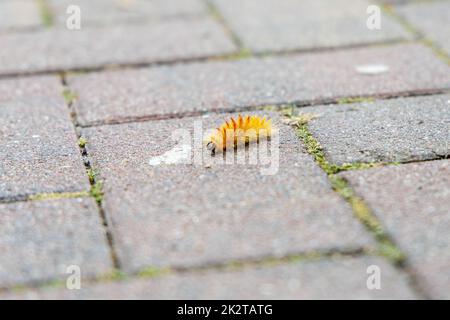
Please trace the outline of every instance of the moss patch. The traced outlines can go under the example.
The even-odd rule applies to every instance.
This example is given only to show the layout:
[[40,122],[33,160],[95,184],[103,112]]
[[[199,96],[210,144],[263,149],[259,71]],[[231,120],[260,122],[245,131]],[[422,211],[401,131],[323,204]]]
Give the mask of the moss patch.
[[53,18],[53,14],[46,0],[38,0],[38,5],[40,12],[41,20],[44,26],[48,27],[53,25],[54,23]]
[[233,54],[228,55],[222,59],[231,60],[238,60],[251,58],[253,56],[251,51],[247,48],[241,48],[239,51]]
[[96,178],[98,174],[99,173],[95,170],[91,168],[89,168],[88,170],[87,168],[87,173],[89,180],[92,186],[93,184],[94,186],[96,179]]
[[372,97],[348,97],[344,98],[341,98],[337,100],[337,103],[340,104],[347,104],[356,103],[373,102],[376,100]]
[[405,256],[397,246],[393,242],[377,218],[372,212],[365,202],[355,194],[353,190],[345,179],[337,175],[338,172],[349,170],[371,168],[386,165],[385,163],[367,163],[345,164],[341,166],[329,163],[326,158],[322,147],[309,130],[308,123],[317,117],[310,114],[304,114],[297,117],[289,116],[290,121],[294,120],[298,135],[306,147],[308,153],[313,156],[317,164],[325,171],[328,176],[329,181],[333,189],[351,205],[354,214],[374,236],[377,241],[378,245],[377,253],[387,258],[395,264],[402,264],[405,260]]
[[103,191],[103,182],[101,181],[97,181],[99,182],[95,182],[91,187],[90,194],[100,206],[101,202],[102,204],[104,192]]
[[335,175],[330,175],[329,180],[333,189],[337,192],[345,199],[349,202],[352,207],[355,214],[358,218],[366,227],[374,233],[377,237],[384,235],[384,231],[379,222],[372,214],[370,210],[364,202],[358,197],[354,193],[353,189],[350,187],[345,179],[339,176]]
[[78,144],[80,148],[85,148],[87,143],[87,141],[84,137],[80,137],[78,140]]
[[356,170],[360,170],[373,168],[380,167],[388,165],[393,165],[398,163],[392,162],[374,162],[372,163],[346,163],[338,166],[339,170],[339,172],[343,171]]
[[173,272],[172,271],[170,268],[168,268],[148,267],[143,269],[138,273],[139,278],[140,277],[147,278],[153,278],[161,276],[164,276],[169,274]]
[[66,103],[69,105],[71,105],[76,99],[76,94],[68,88],[64,88],[62,92],[62,94]]
[[306,147],[308,153],[313,156],[315,160],[322,169],[328,174],[334,174],[340,171],[338,165],[331,164],[327,161],[321,145],[313,136],[310,132],[307,124],[304,119],[297,123],[297,133],[303,142]]
[[57,193],[43,193],[32,195],[28,197],[28,200],[34,201],[41,200],[62,199],[72,198],[76,198],[89,196],[89,192],[85,191],[80,191],[82,192],[77,192]]
[[103,274],[97,277],[97,280],[101,282],[120,281],[122,281],[128,279],[128,276],[123,272],[117,269],[115,269],[105,274]]
[[395,264],[400,265],[405,261],[405,256],[397,246],[393,242],[377,218],[372,212],[365,202],[355,194],[353,190],[345,179],[336,175],[330,175],[329,180],[333,189],[343,197],[351,206],[354,214],[374,236],[377,241],[378,245],[377,253],[385,257]]
[[450,56],[445,53],[444,50],[443,50],[432,41],[429,39],[425,39],[421,42],[426,46],[429,47],[434,53],[436,56],[449,65],[450,65]]
[[419,32],[409,23],[404,19],[398,15],[396,13],[392,5],[388,4],[382,4],[381,7],[382,11],[388,15],[393,19],[395,20],[405,28],[405,29],[416,37],[419,37]]

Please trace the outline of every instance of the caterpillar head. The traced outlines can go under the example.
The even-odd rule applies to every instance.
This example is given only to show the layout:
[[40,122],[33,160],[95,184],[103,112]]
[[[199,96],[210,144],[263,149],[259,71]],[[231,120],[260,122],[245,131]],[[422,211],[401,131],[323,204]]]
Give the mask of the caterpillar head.
[[215,143],[211,141],[207,143],[206,146],[207,150],[210,151],[212,152],[210,153],[215,153],[216,147]]
[[216,132],[213,134],[205,141],[206,145],[206,149],[212,153],[210,154],[213,154],[221,152],[225,149],[224,144],[224,140],[222,136],[222,135],[217,132]]

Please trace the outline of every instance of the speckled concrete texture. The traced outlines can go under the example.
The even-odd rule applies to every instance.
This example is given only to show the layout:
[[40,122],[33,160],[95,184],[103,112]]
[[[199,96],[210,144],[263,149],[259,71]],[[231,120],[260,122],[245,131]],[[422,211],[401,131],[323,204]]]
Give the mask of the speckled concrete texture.
[[[50,289],[32,290],[22,293],[0,295],[1,299],[152,299],[237,299],[241,300],[254,299],[398,299],[414,299],[418,297],[408,286],[408,279],[385,261],[379,258],[365,257],[344,258],[316,261],[307,261],[274,266],[254,267],[233,271],[212,271],[164,276],[153,280],[137,279],[121,282],[100,284],[87,286],[79,290]],[[374,265],[380,268],[382,276],[382,286],[380,290],[369,290],[366,285],[367,279],[367,268]]]
[[343,105],[331,105],[303,108],[299,109],[301,113],[312,113],[319,116],[309,123],[310,131],[323,147],[326,156],[329,161],[336,164],[366,162],[403,162],[432,159],[450,155],[450,95],[433,95],[435,96],[416,97],[382,100],[374,102],[358,103]]
[[396,12],[404,18],[411,26],[419,31],[425,38],[433,41],[450,55],[450,18],[449,20],[450,5],[450,1],[432,1],[428,2],[412,3],[408,5],[399,7],[396,8]]
[[[411,299],[450,298],[449,212],[450,128],[449,0],[313,0],[0,0],[0,299]],[[274,125],[271,136],[222,151],[216,139],[214,155],[208,148],[208,134],[237,113],[272,118]],[[381,10],[381,30],[371,30],[366,23],[376,14],[377,5]],[[69,27],[77,12],[68,6],[80,6],[80,29]],[[69,290],[67,280],[76,285],[77,266],[81,273],[81,290]],[[379,270],[381,289],[370,290],[367,283],[375,283]],[[387,233],[379,236],[378,224]],[[296,114],[309,114],[300,121]]]
[[80,30],[71,30],[64,28],[49,28],[36,33],[13,33],[0,35],[0,42],[2,46],[0,53],[0,74],[14,74],[72,69],[96,68],[120,64],[137,64],[170,61],[181,59],[189,59],[234,53],[235,47],[220,25],[211,18],[196,18],[198,19],[157,21],[141,25],[111,26],[107,28],[95,27],[91,28],[87,27]]
[[[203,118],[184,118],[186,119],[116,125],[89,129],[82,131],[89,142],[88,152],[105,183],[104,207],[112,226],[119,257],[125,270],[134,271],[150,266],[192,266],[217,263],[233,259],[257,258],[267,256],[282,256],[286,254],[311,250],[324,250],[357,248],[372,244],[371,238],[353,217],[350,207],[332,191],[325,175],[304,151],[292,129],[277,120],[279,128],[279,165],[274,174],[266,175],[259,171],[263,165],[213,163],[207,166],[209,154],[201,164],[171,164],[149,165],[154,157],[174,152],[177,142],[171,139],[172,132],[177,129],[193,130],[194,122]],[[228,115],[218,115],[202,119],[204,129],[213,128]],[[275,160],[271,160],[271,166],[275,167]],[[271,116],[277,119],[275,114],[266,112]]]
[[0,287],[14,286],[22,284],[35,284],[57,279],[64,280],[73,273],[68,267],[73,265],[78,266],[84,279],[108,272],[112,269],[111,260],[102,223],[95,202],[87,197],[79,199],[66,199],[0,204],[0,272]]
[[7,93],[0,95],[0,133],[2,138],[0,146],[0,199],[14,199],[37,193],[62,192],[69,192],[89,190],[89,183],[77,143],[75,131],[61,93],[62,88],[57,77],[33,77],[22,79],[0,81],[0,93]]
[[[204,111],[219,110],[279,103],[325,101],[342,97],[368,95],[384,96],[407,92],[427,92],[450,87],[450,67],[438,59],[429,48],[418,45],[407,44],[374,48],[369,48],[261,59],[246,59],[241,61],[200,63],[175,66],[167,66],[145,69],[96,73],[68,78],[71,88],[77,93],[78,99],[76,106],[80,122],[86,124],[109,122],[153,116],[170,115]],[[388,69],[384,72],[373,74],[364,74],[367,68],[381,66]],[[411,61],[416,61],[412,68]]]
[[281,1],[273,0],[214,0],[213,2],[232,29],[242,41],[244,45],[254,52],[261,52],[324,48],[381,42],[411,38],[410,34],[397,22],[388,15],[382,15],[381,29],[369,29],[365,23],[369,16],[366,12],[367,8],[374,3],[362,0],[316,0],[312,1],[286,0]]
[[6,32],[35,29],[42,26],[41,18],[37,1],[21,0],[2,0],[0,3],[0,33]]
[[144,23],[148,21],[178,18],[189,18],[207,14],[207,10],[202,0],[149,0],[97,0],[93,1],[89,0],[48,0],[49,6],[54,16],[57,24],[65,26],[68,15],[66,11],[69,5],[78,5],[82,14],[82,26],[101,25],[108,25],[132,23]]
[[3,103],[11,101],[24,100],[38,98],[40,99],[51,98],[62,102],[62,95],[61,95],[63,88],[57,76],[40,76],[38,77],[28,77],[18,78],[2,79],[0,82],[0,102]]

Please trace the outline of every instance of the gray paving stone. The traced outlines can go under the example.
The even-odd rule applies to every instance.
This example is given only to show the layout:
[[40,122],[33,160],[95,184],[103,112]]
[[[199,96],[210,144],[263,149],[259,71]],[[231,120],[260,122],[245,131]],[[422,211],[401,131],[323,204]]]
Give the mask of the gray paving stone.
[[389,41],[410,38],[409,34],[403,27],[386,15],[382,15],[382,23],[380,31],[367,29],[366,22],[369,16],[366,12],[368,6],[373,3],[362,0],[317,0],[313,1],[287,0],[281,2],[276,0],[216,0],[212,2],[217,6],[231,28],[248,48],[255,52],[280,51],[299,49],[307,49],[327,47],[333,47]]
[[173,20],[152,22],[142,25],[121,25],[102,28],[92,27],[87,27],[80,30],[71,30],[64,28],[47,29],[39,32],[1,35],[0,40],[2,47],[0,54],[0,74],[9,74],[69,69],[92,68],[120,64],[134,64],[171,61],[179,59],[184,59],[205,57],[231,53],[235,49],[233,44],[220,25],[210,18],[200,18],[187,20]]
[[429,1],[431,2],[416,3],[396,8],[398,13],[402,16],[413,26],[417,29],[428,39],[433,41],[450,55],[450,18],[449,20],[450,5],[450,1]]
[[0,1],[0,32],[5,32],[15,30],[28,29],[38,27],[42,25],[40,13],[39,8],[36,1],[22,0],[6,0]]
[[0,204],[0,271],[0,287],[9,287],[24,284],[47,281],[55,279],[66,279],[68,275],[66,271],[68,266],[75,265],[80,266],[82,278],[106,272],[111,270],[110,256],[102,224],[94,201],[88,197],[79,199],[67,199]]
[[[4,294],[1,299],[137,299],[310,299],[416,299],[417,297],[408,286],[406,278],[382,259],[369,257],[336,259],[287,264],[269,267],[248,268],[234,271],[210,271],[167,276],[150,280],[136,279],[128,281],[93,285],[84,287],[80,290],[49,289],[31,290],[15,294]],[[381,271],[381,290],[368,290],[366,284],[368,275],[367,268],[372,265],[377,265]]]
[[82,26],[106,24],[144,22],[152,19],[165,19],[175,17],[189,17],[207,14],[207,10],[201,0],[154,0],[150,1],[146,0],[98,0],[94,1],[88,0],[50,0],[49,4],[56,22],[65,26],[68,17],[67,10],[68,6],[77,4],[80,8],[82,16]]
[[[218,155],[213,162],[210,155],[205,154],[204,163],[155,165],[154,158],[163,155],[177,155],[176,148],[190,143],[170,139],[172,132],[177,129],[193,130],[194,122],[202,118],[185,118],[180,120],[167,120],[90,128],[83,131],[88,141],[88,152],[105,183],[104,207],[113,227],[114,239],[119,257],[126,271],[135,271],[150,266],[194,266],[239,259],[267,256],[282,256],[288,253],[311,250],[326,250],[336,248],[356,248],[373,244],[371,238],[353,217],[349,206],[332,191],[324,174],[304,152],[293,130],[285,125],[281,125],[279,168],[274,175],[265,175],[260,170],[264,165],[220,164]],[[203,118],[204,129],[216,127],[228,114]]]
[[445,160],[385,167],[383,168],[344,173],[343,176],[348,179],[357,192],[366,200],[374,212],[378,216],[399,245],[407,254],[415,271],[423,280],[422,286],[435,298],[450,299],[450,240],[448,231],[450,227],[450,160]]
[[[70,77],[69,82],[71,88],[77,92],[78,98],[76,105],[77,113],[82,124],[114,121],[132,118],[153,117],[210,110],[224,110],[242,107],[281,103],[325,101],[342,97],[368,95],[394,95],[399,93],[433,91],[439,88],[450,88],[450,67],[437,58],[430,49],[419,45],[398,45],[385,47],[345,50],[341,51],[259,59],[247,59],[239,61],[199,63],[173,66],[164,66],[135,70],[106,72]],[[376,68],[381,65],[390,68],[387,72],[369,75],[362,73],[372,66]]]
[[57,77],[32,77],[20,79],[4,80],[0,81],[0,134],[1,138],[0,151],[0,199],[18,197],[36,193],[51,192],[67,192],[85,190],[89,190],[89,184],[77,144],[76,136],[66,107],[61,95],[62,88]]
[[29,77],[6,79],[2,79],[0,82],[0,102],[4,103],[10,101],[31,99],[35,98],[39,99],[48,98],[52,98],[62,102],[62,96],[61,94],[63,89],[57,77],[49,76],[41,76],[39,77]]
[[330,162],[338,164],[361,162],[403,162],[417,160],[435,159],[450,154],[450,95],[437,95],[433,96],[414,97],[384,100],[379,100],[375,102],[340,105],[330,105],[304,108],[300,109],[300,113],[313,113],[319,116],[309,123],[310,130],[323,147],[327,158]]
[[377,2],[383,3],[381,4],[392,5],[400,5],[417,2],[420,1],[435,1],[433,0],[380,0]]

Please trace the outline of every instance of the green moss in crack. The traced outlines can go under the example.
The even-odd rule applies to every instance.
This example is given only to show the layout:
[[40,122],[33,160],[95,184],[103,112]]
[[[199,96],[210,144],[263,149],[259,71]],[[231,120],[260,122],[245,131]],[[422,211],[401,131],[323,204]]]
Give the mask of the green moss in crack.
[[292,114],[289,118],[297,128],[297,132],[306,147],[308,153],[313,156],[317,164],[325,171],[328,176],[329,181],[333,189],[351,205],[353,213],[374,236],[378,244],[378,248],[377,252],[396,264],[402,264],[405,260],[405,256],[402,252],[393,242],[383,228],[381,224],[363,200],[358,197],[345,179],[337,175],[338,172],[348,170],[373,168],[377,166],[386,165],[385,163],[367,163],[345,164],[341,166],[331,164],[327,161],[322,147],[309,130],[308,123],[318,115],[312,114],[301,114],[295,118]]
[[294,113],[295,107],[295,105],[287,104],[282,104],[280,105],[264,105],[257,107],[257,110],[260,110],[274,112],[279,112],[285,117],[292,119]]
[[123,281],[129,278],[127,274],[124,273],[124,272],[117,269],[115,269],[110,272],[98,276],[97,280],[101,282],[119,281]]
[[425,46],[429,47],[434,53],[436,56],[449,65],[450,65],[450,56],[443,51],[445,50],[442,49],[433,42],[432,40],[424,38],[422,42]]
[[313,136],[310,132],[308,128],[308,123],[303,123],[299,120],[297,127],[297,133],[300,138],[303,142],[306,147],[308,153],[313,156],[315,160],[322,169],[328,174],[334,174],[338,172],[339,168],[337,165],[331,164],[327,161],[321,145]]
[[252,57],[252,52],[247,48],[241,48],[239,51],[233,54],[231,54],[225,57],[225,59],[232,60],[236,60],[247,59]]
[[386,258],[394,264],[397,265],[403,265],[406,261],[406,255],[394,244],[390,241],[383,241],[379,243],[378,252],[380,255]]
[[88,170],[87,168],[87,173],[89,180],[92,186],[93,184],[94,186],[96,179],[97,175],[98,177],[98,172],[95,170],[91,168],[89,168]]
[[76,94],[68,88],[64,88],[62,92],[62,94],[66,103],[69,105],[73,103],[76,99]]
[[345,163],[341,165],[339,165],[339,171],[359,170],[366,169],[374,168],[383,166],[386,163],[377,163],[373,162],[375,163]]
[[221,266],[219,266],[216,268],[233,271],[241,270],[248,267],[270,267],[292,263],[298,263],[308,261],[314,261],[331,256],[328,252],[312,251],[310,252],[296,254],[292,254],[282,257],[267,257],[255,260],[237,261],[231,261]]
[[90,194],[100,206],[101,202],[102,204],[104,192],[103,191],[103,183],[102,181],[98,181],[96,182],[91,187]]
[[315,160],[324,171],[328,174],[332,174],[338,172],[338,167],[329,163],[326,159],[321,145],[313,136],[309,130],[308,123],[319,116],[317,114],[309,113],[304,113],[297,116],[293,115],[295,109],[291,108],[286,110],[283,114],[287,119],[287,123],[297,128],[297,134],[304,144],[306,148],[308,153],[313,156]]
[[346,104],[370,102],[374,102],[376,100],[372,97],[346,97],[344,98],[339,98],[337,101],[338,104]]
[[85,191],[81,191],[79,192],[75,192],[55,193],[43,193],[32,195],[28,197],[28,200],[34,201],[45,200],[59,199],[76,198],[84,197],[89,196],[89,192]]
[[140,277],[147,278],[153,278],[167,275],[173,272],[172,271],[170,268],[149,267],[148,267],[143,269],[138,273],[139,278]]
[[284,116],[292,119],[292,118],[294,114],[295,109],[295,105],[288,104],[290,105],[283,105],[278,108],[279,112]]
[[386,3],[381,5],[381,8],[384,13],[403,26],[403,28],[412,34],[416,38],[420,37],[420,35],[418,31],[405,19],[400,16],[396,13],[394,7],[390,4]]
[[42,24],[47,27],[48,27],[52,26],[54,22],[53,19],[53,15],[50,7],[47,1],[48,0],[37,0],[38,5],[40,12]]
[[297,133],[303,142],[307,149],[307,152],[312,155],[321,168],[328,174],[335,174],[341,172],[341,171],[358,170],[373,168],[388,165],[395,165],[399,163],[393,162],[385,163],[381,162],[365,163],[345,163],[341,165],[333,164],[329,163],[325,156],[323,149],[320,143],[312,134],[309,130],[308,123],[314,119],[319,117],[319,115],[312,113],[305,113],[297,116],[293,116],[293,109],[283,114],[288,117],[288,124],[295,125],[297,128]]
[[87,144],[87,142],[86,138],[82,137],[81,136],[78,140],[78,144],[80,148],[85,148]]

